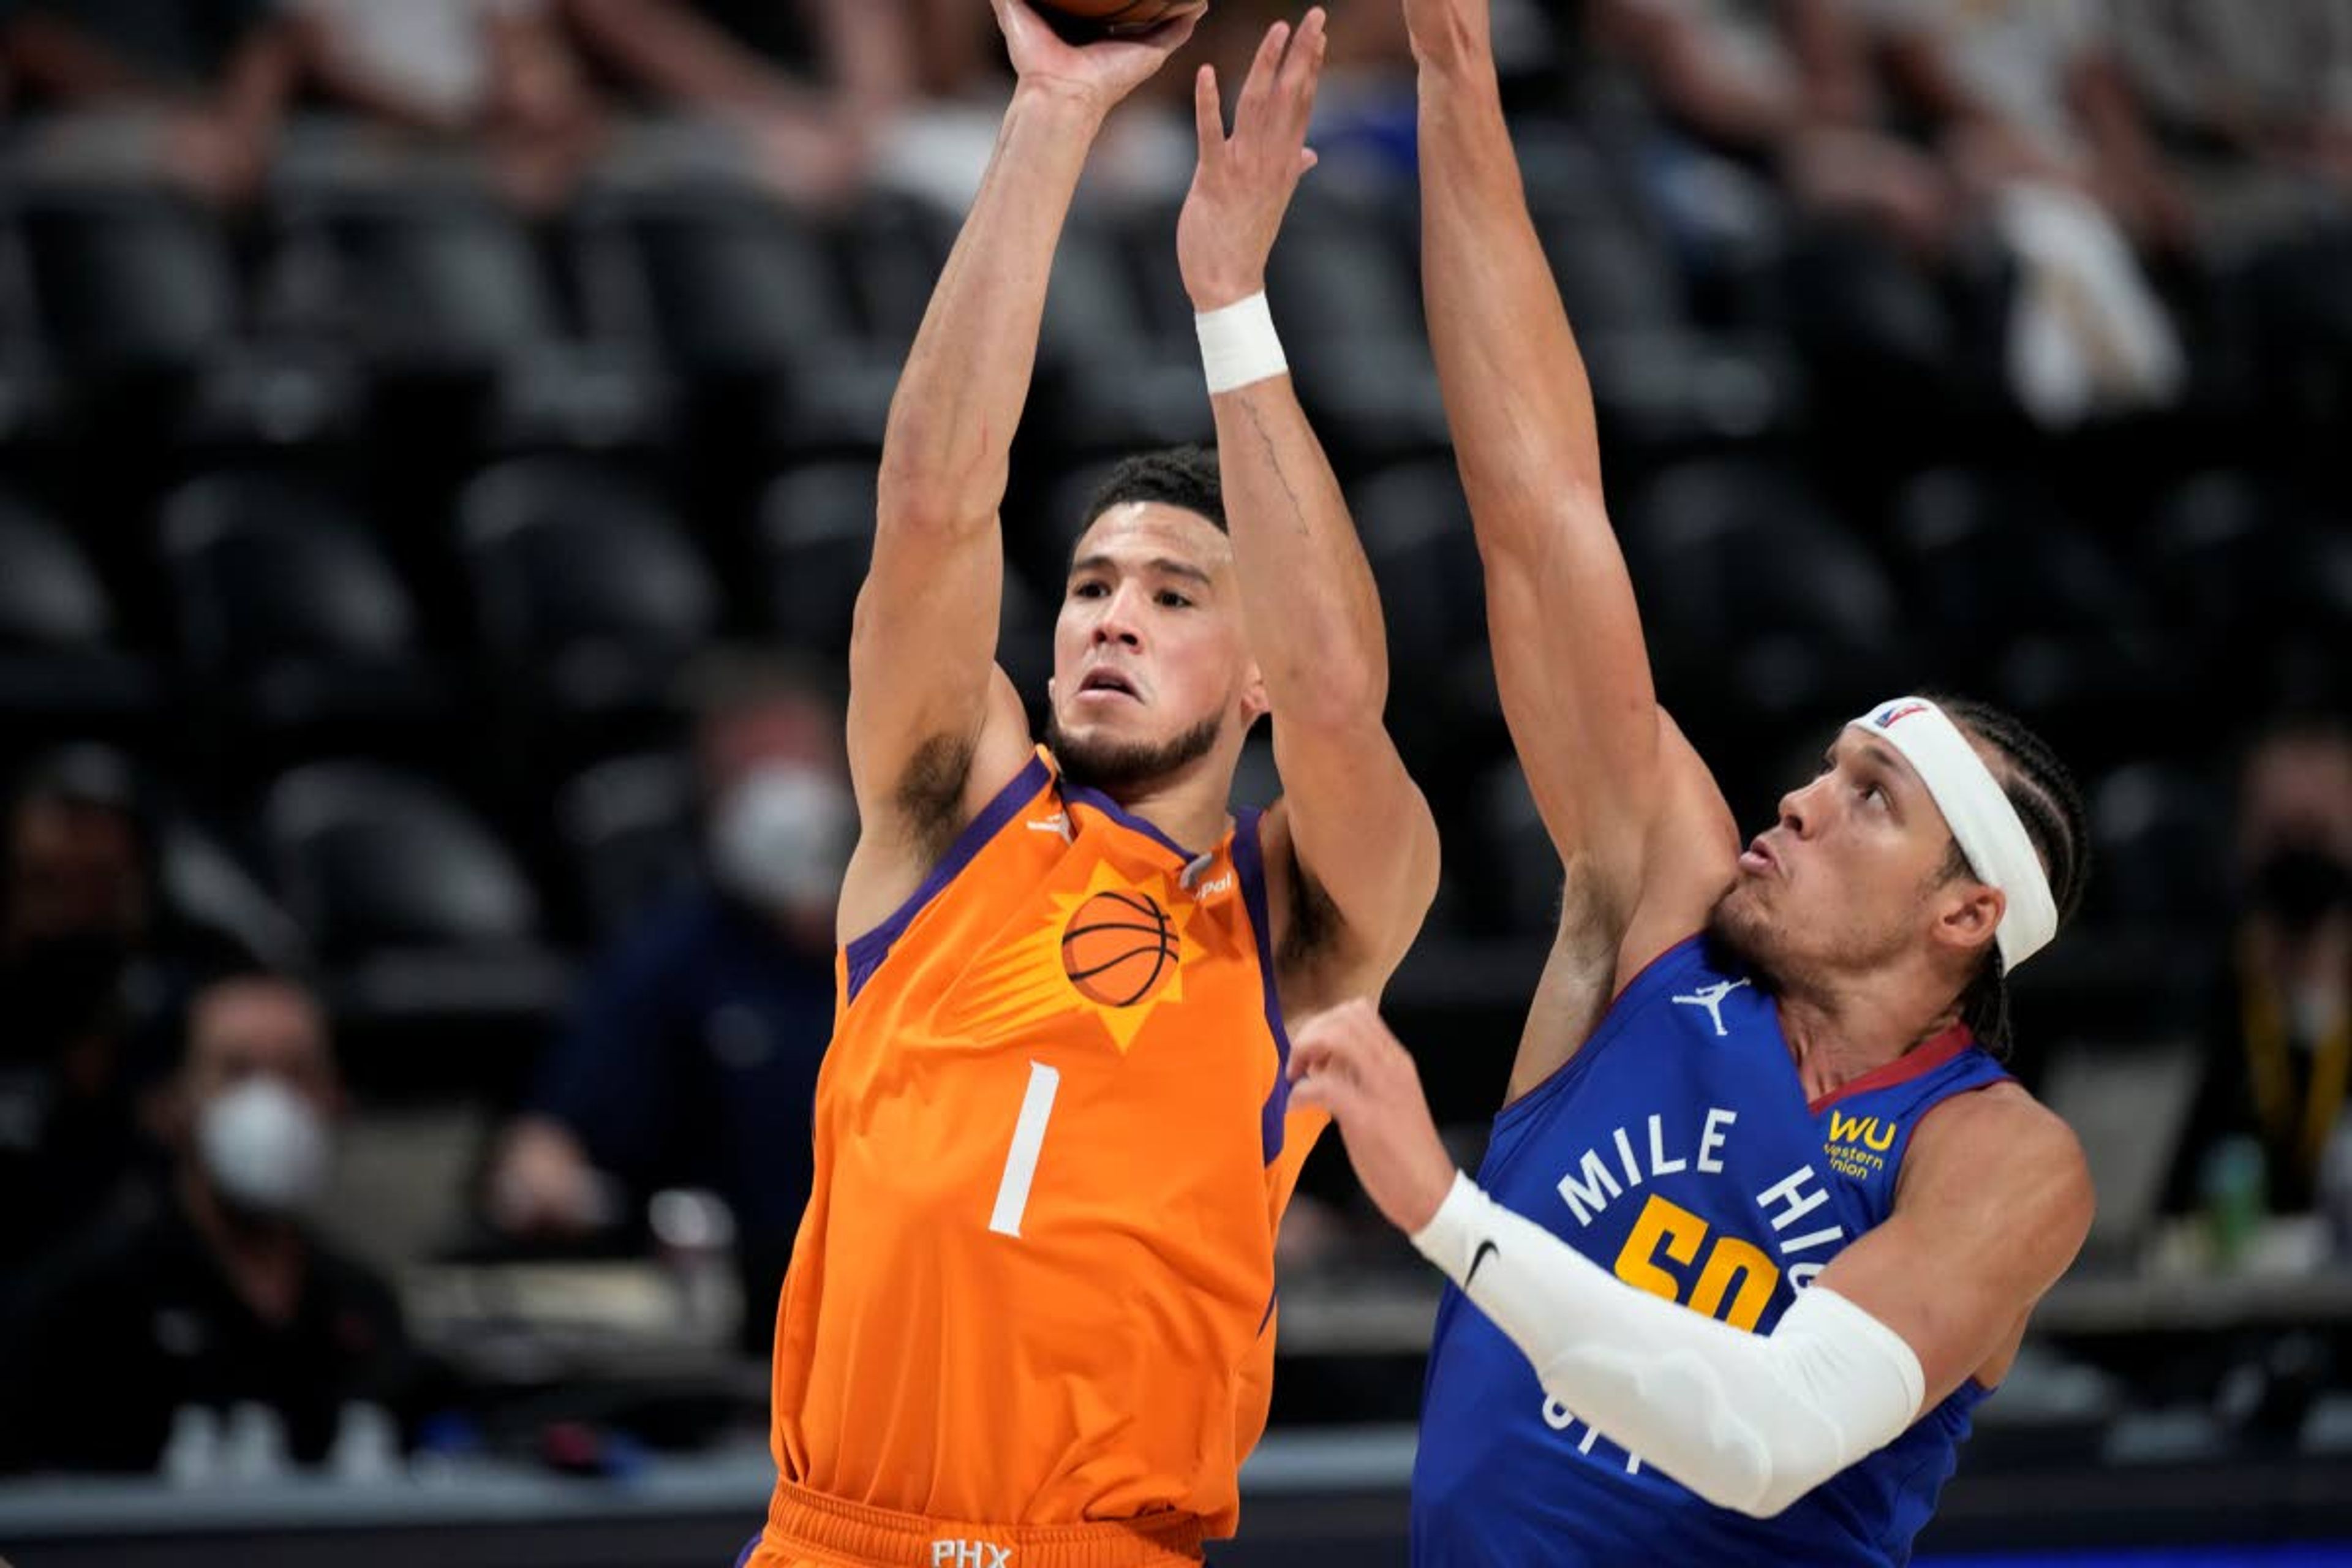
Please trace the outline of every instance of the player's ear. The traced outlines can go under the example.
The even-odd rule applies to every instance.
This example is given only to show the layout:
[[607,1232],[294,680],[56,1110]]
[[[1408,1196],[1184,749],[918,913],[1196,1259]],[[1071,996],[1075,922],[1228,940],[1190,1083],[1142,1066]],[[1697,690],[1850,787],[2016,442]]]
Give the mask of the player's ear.
[[1260,667],[1254,659],[1245,666],[1242,699],[1244,728],[1270,711],[1271,704]]
[[2005,895],[1997,889],[1968,878],[1956,878],[1947,888],[1933,933],[1936,940],[1956,952],[1976,954],[1993,942],[2005,910]]

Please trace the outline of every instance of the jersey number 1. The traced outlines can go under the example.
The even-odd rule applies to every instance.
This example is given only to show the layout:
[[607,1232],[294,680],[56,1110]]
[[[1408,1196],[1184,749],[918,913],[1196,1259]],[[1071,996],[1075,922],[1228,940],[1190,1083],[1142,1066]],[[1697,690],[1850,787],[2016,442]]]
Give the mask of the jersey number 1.
[[1017,1118],[989,1226],[994,1233],[1018,1237],[1059,1081],[1058,1069],[1032,1061],[1028,1084]]

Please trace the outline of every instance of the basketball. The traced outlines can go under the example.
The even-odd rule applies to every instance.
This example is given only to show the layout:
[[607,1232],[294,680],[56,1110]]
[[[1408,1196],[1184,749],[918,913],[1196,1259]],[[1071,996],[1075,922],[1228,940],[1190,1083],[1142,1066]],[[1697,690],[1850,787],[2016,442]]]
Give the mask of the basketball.
[[1201,8],[1204,0],[1033,0],[1038,8],[1065,37],[1079,39],[1095,37],[1135,34]]
[[1082,995],[1102,1006],[1127,1007],[1144,1000],[1176,963],[1175,942],[1167,915],[1148,894],[1103,890],[1087,899],[1075,913],[1062,938],[1061,950],[1066,974]]

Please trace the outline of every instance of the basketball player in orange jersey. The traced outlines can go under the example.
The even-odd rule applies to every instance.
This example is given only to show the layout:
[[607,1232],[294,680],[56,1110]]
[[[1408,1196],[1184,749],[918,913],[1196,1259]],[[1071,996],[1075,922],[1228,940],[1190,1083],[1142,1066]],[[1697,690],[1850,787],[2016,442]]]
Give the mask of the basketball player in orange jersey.
[[[1378,993],[1416,931],[1438,876],[1434,824],[1381,725],[1387,668],[1376,595],[1336,482],[1292,392],[1261,294],[1265,259],[1307,154],[1303,134],[1325,47],[1321,13],[1268,31],[1225,135],[1213,76],[1198,80],[1202,164],[1178,227],[1181,271],[1197,309],[1222,456],[1162,455],[1126,464],[1084,520],[1056,626],[1047,747],[1034,745],[1016,691],[993,664],[1003,564],[998,514],[1059,231],[1102,116],[1186,39],[1190,18],[1132,37],[1072,47],[1017,0],[995,0],[1019,80],[989,169],[905,367],[885,438],[875,552],[855,619],[848,741],[863,827],[841,896],[840,1011],[817,1091],[814,1185],[778,1312],[772,1438],[781,1480],[749,1563],[1108,1568],[1186,1563],[1237,1522],[1237,1468],[1263,1429],[1272,1373],[1275,1234],[1316,1122],[1286,1115],[1285,1018]],[[1285,798],[1262,814],[1226,804],[1245,731],[1269,711]]]

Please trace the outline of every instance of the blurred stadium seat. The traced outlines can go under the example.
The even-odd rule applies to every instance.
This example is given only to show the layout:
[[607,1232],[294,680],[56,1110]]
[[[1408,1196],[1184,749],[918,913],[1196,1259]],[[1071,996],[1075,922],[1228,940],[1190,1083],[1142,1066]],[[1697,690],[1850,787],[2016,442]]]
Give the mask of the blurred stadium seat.
[[480,632],[500,698],[532,733],[545,736],[566,755],[586,755],[640,742],[674,708],[672,685],[687,658],[719,631],[723,606],[709,565],[669,507],[651,489],[621,473],[573,458],[520,458],[485,471],[467,485],[458,501],[458,537]]
[[609,942],[665,892],[683,884],[698,864],[694,831],[696,809],[691,767],[682,756],[666,752],[614,757],[590,766],[563,786],[555,808],[571,860],[571,874],[596,939]]
[[1302,193],[1268,265],[1267,292],[1280,316],[1301,398],[1316,416],[1344,474],[1375,461],[1443,449],[1447,439],[1444,413],[1421,321],[1420,301],[1406,235],[1399,231],[1393,208],[1377,202],[1318,199]]
[[219,216],[191,201],[151,191],[95,188],[26,191],[20,210],[41,330],[48,352],[86,378],[191,372],[240,331],[246,313],[243,290],[227,236]]
[[20,501],[0,495],[0,731],[19,743],[78,734],[120,735],[152,710],[157,695],[154,674],[145,661],[119,645],[114,611],[103,584],[69,535]]
[[[353,1078],[373,1090],[478,1092],[494,1099],[516,1092],[538,1031],[551,1021],[567,996],[568,967],[541,942],[541,902],[514,858],[458,800],[422,777],[365,763],[321,762],[289,772],[267,790],[257,825],[270,886],[313,946],[345,1041],[344,1060]],[[486,1056],[485,1041],[503,1049]]]
[[[2243,696],[2236,678],[2249,676],[2282,698],[2342,704],[2352,690],[2345,672],[2352,664],[2352,537],[2340,502],[2330,505],[2279,475],[2210,468],[2189,476],[2158,501],[2147,530],[2144,568],[2167,626],[2177,629],[2194,650],[2217,703]],[[2310,649],[2320,668],[2305,681],[2315,689],[2290,690],[2294,655]]]
[[1692,459],[1664,470],[1620,516],[1620,531],[1651,633],[1661,693],[1670,707],[1705,718],[1705,732],[1763,731],[1784,737],[1790,722],[1860,712],[1909,652],[1894,585],[1873,554],[1825,506],[1801,475],[1781,466],[1746,458]]
[[1548,938],[1559,920],[1564,877],[1559,855],[1540,816],[1520,764],[1512,761],[1496,764],[1485,775],[1476,792],[1479,847],[1483,852],[1477,884],[1490,890],[1514,932],[1526,937]]
[[459,804],[422,779],[364,763],[320,763],[297,770],[279,780],[268,793],[261,823],[278,893],[327,962],[349,961],[386,951],[460,949],[530,942],[539,931],[539,902],[507,854]]
[[1903,605],[1920,622],[1917,645],[1924,679],[1973,687],[2036,723],[2063,726],[2081,767],[2097,766],[2131,753],[2147,720],[2166,710],[2178,714],[2183,668],[2150,626],[2142,595],[2095,536],[2074,522],[2047,490],[2023,474],[1945,467],[1916,477],[1898,496],[1892,534],[1905,570]]
[[[873,549],[877,477],[871,460],[817,463],[778,475],[761,493],[754,526],[757,570],[763,591],[766,628],[788,646],[835,659],[846,658],[856,602]],[[1026,700],[1040,703],[1052,668],[1052,605],[1058,602],[1031,589],[1029,574],[1008,563],[1000,610],[998,659]],[[1058,585],[1072,539],[1062,543],[1051,579]],[[1095,474],[1089,469],[1080,483],[1089,489]]]
[[231,471],[203,476],[173,491],[161,508],[161,544],[174,586],[184,670],[208,719],[226,728],[216,739],[226,749],[265,738],[273,755],[290,757],[287,747],[327,750],[362,739],[374,752],[416,743],[425,724],[445,718],[446,687],[425,648],[411,598],[386,558],[348,507],[317,489],[269,472]]
[[1381,594],[1390,652],[1390,724],[1443,823],[1468,803],[1466,794],[1482,765],[1508,749],[1484,629],[1484,572],[1471,531],[1466,500],[1450,458],[1405,463],[1368,475],[1349,487],[1349,500]]
[[741,459],[878,444],[897,363],[872,348],[835,236],[792,208],[740,191],[694,189],[613,195],[584,203],[573,224],[572,260],[590,333],[603,339],[651,344],[688,386],[692,440]]
[[1118,216],[1075,215],[1056,255],[1041,337],[1038,384],[1024,443],[1052,463],[1069,465],[1155,447],[1213,440],[1213,417],[1205,399],[1189,310],[1173,262],[1174,212],[1155,204]]
[[550,441],[593,447],[622,447],[652,437],[665,424],[664,398],[648,360],[625,342],[592,339],[572,308],[560,266],[509,206],[467,183],[418,178],[370,183],[304,182],[273,206],[265,273],[274,330],[286,337],[335,345],[354,354],[370,379],[372,433],[377,439],[434,452],[499,452]]
[[872,552],[877,479],[871,460],[810,465],[778,475],[761,495],[755,526],[769,628],[791,646],[839,657],[846,654],[856,597]]
[[2166,921],[2199,935],[2218,930],[2230,908],[2226,795],[2200,772],[2166,763],[2144,762],[2122,766],[2097,782],[2089,797],[2095,875],[2086,897],[2093,913],[2107,921]]
[[425,377],[489,376],[564,332],[564,323],[550,279],[518,217],[499,204],[447,187],[364,188],[319,184],[292,195],[275,211],[277,257],[289,321],[355,346],[383,373]]

